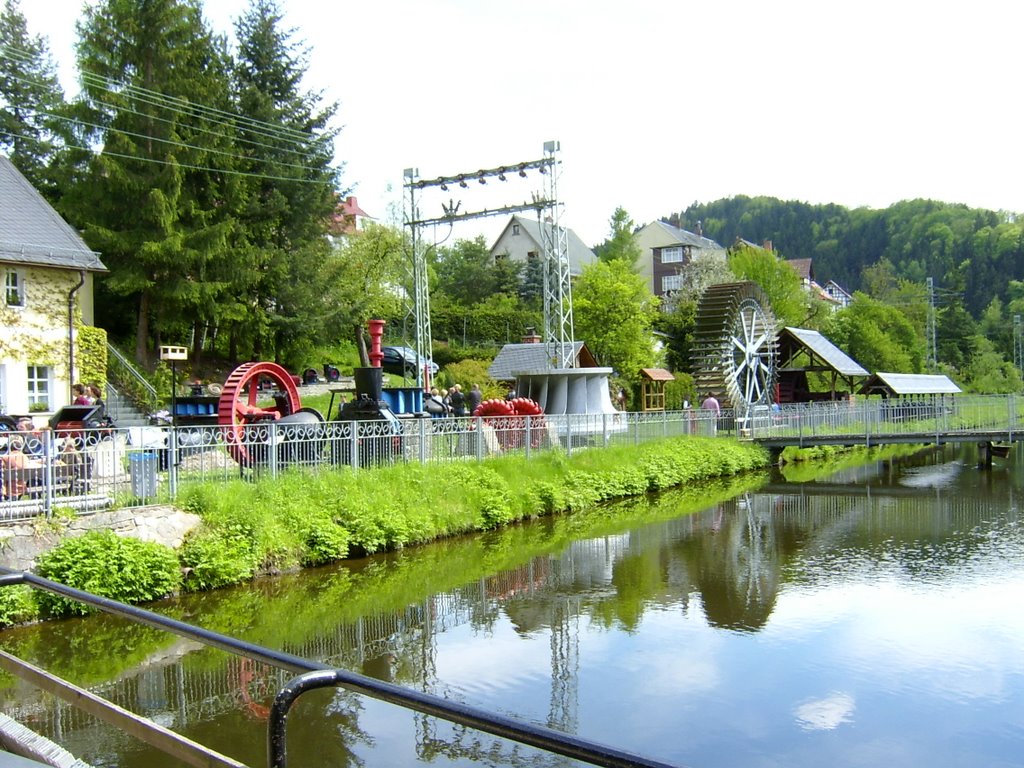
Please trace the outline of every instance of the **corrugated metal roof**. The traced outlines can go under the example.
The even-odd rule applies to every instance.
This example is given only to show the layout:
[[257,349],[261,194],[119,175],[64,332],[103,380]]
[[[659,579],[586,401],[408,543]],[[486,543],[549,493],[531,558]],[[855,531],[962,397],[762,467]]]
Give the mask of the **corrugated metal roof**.
[[960,393],[961,389],[945,375],[929,374],[914,374],[879,372],[871,377],[864,385],[863,390],[877,389],[880,383],[897,395],[950,394]]
[[840,374],[846,376],[870,376],[869,372],[861,366],[819,332],[811,330],[787,327],[783,330],[789,333],[812,352],[819,357]]
[[[542,343],[514,343],[505,345],[500,351],[488,369],[489,376],[496,381],[507,381],[515,379],[518,373],[530,371],[540,371],[549,368],[546,345]],[[584,342],[576,341],[573,345],[574,360],[578,358]]]
[[52,207],[6,157],[0,155],[0,251],[0,261],[22,264],[100,271],[107,271],[98,254],[90,249],[78,234]]
[[724,248],[714,240],[671,225],[666,222],[658,220],[657,224],[679,243],[701,249],[724,250]]

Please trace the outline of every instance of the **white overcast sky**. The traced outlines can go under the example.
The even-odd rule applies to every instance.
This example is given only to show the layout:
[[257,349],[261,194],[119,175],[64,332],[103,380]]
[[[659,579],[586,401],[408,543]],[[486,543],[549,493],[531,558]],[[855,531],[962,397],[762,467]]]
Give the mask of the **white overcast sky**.
[[[427,178],[541,158],[546,140],[561,141],[563,221],[592,246],[605,238],[613,209],[622,205],[639,225],[699,202],[740,194],[879,208],[899,200],[920,197],[1024,213],[1024,157],[1020,143],[1023,3],[1006,0],[962,2],[899,0],[774,0],[633,0],[627,2],[604,0],[369,0],[343,3],[318,0],[280,0],[286,23],[311,50],[308,86],[339,102],[337,157],[346,163],[344,178],[368,213],[386,220],[390,201],[400,205],[403,168],[416,167]],[[54,57],[69,74],[80,0],[20,0],[32,34],[48,36]],[[500,201],[473,188],[463,194],[461,211],[525,201],[541,185],[533,179],[508,185]],[[233,22],[247,6],[246,0],[206,0],[205,13],[214,30],[233,35]],[[494,233],[496,222],[467,222],[456,227],[455,238]],[[439,191],[422,197],[422,216],[441,216]]]

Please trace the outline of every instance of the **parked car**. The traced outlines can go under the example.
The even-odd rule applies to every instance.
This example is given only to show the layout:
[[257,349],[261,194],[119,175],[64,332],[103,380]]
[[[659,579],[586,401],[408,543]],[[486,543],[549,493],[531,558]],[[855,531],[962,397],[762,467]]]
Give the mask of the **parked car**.
[[[381,349],[383,354],[382,367],[385,372],[406,377],[415,378],[417,369],[421,367],[416,351],[408,347],[386,346]],[[437,374],[439,368],[433,361],[427,360],[431,377]]]

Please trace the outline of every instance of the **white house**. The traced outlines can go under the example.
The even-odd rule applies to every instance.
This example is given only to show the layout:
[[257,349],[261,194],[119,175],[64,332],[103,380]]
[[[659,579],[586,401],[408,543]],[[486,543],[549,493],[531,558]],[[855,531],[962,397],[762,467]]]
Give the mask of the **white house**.
[[652,294],[661,298],[683,287],[681,271],[684,265],[694,260],[705,258],[717,258],[725,261],[727,251],[715,241],[697,234],[675,227],[663,221],[654,221],[641,228],[635,235],[634,240],[641,250],[636,272],[646,279]]
[[[504,229],[490,249],[491,259],[507,258],[526,265],[541,257],[544,251],[544,241],[541,224],[536,220],[514,214]],[[578,276],[584,267],[597,261],[597,257],[571,229],[567,229],[567,252],[570,274],[574,277]]]
[[106,270],[98,254],[90,250],[74,229],[60,216],[6,157],[0,156],[0,273],[3,277],[3,298],[0,303],[0,411],[10,414],[51,413],[70,402],[70,387],[77,376],[80,359],[77,347],[80,329],[93,323],[93,275]]

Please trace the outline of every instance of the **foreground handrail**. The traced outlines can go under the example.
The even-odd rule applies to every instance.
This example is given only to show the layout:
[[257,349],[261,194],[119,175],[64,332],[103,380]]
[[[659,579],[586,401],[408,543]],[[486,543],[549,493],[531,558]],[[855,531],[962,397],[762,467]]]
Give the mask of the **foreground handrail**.
[[274,762],[276,752],[282,760],[285,745],[284,728],[288,708],[295,697],[314,687],[337,686],[429,715],[440,717],[456,724],[469,726],[497,736],[605,768],[672,768],[671,764],[656,761],[548,728],[511,719],[443,698],[420,692],[282,652],[276,651],[58,583],[27,572],[20,572],[0,567],[0,587],[23,584],[90,605],[100,610],[185,637],[239,656],[250,658],[274,667],[299,674],[278,695],[273,706],[282,708],[268,724],[268,744],[272,747],[267,762],[273,768],[284,768],[285,762]]

